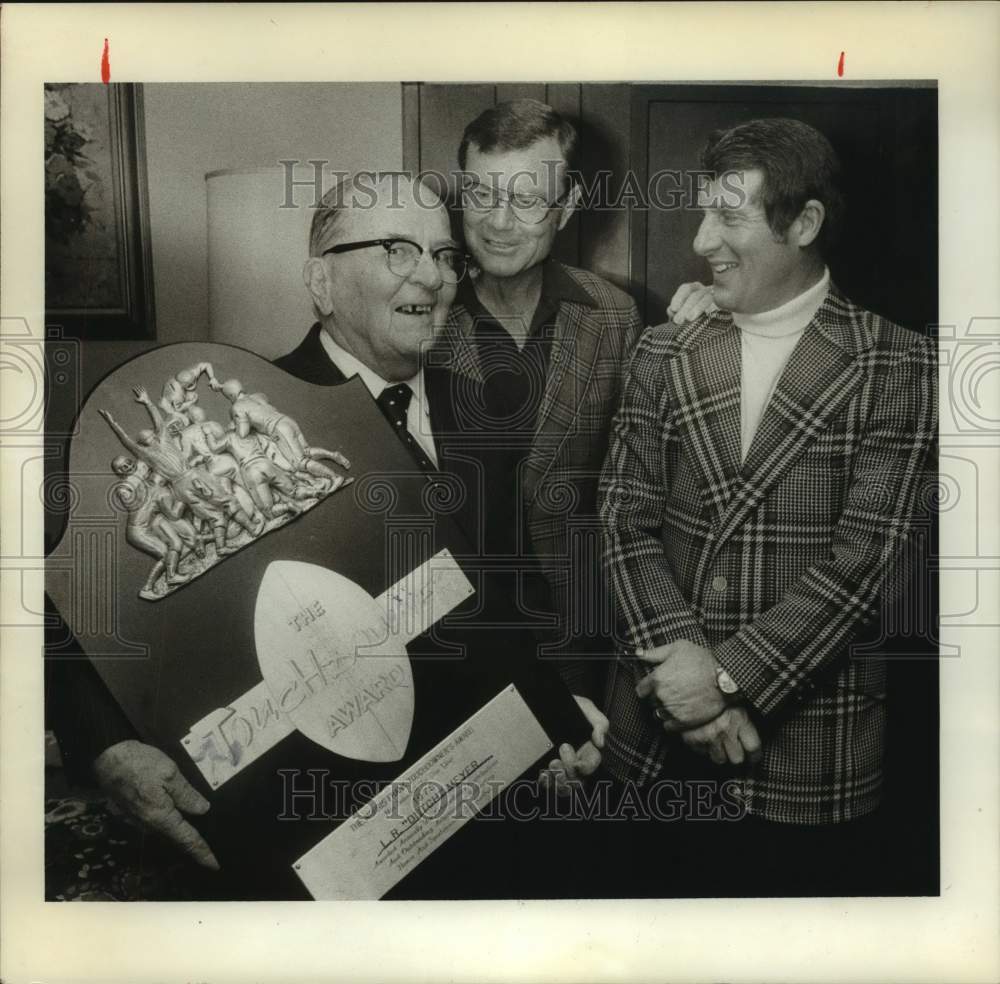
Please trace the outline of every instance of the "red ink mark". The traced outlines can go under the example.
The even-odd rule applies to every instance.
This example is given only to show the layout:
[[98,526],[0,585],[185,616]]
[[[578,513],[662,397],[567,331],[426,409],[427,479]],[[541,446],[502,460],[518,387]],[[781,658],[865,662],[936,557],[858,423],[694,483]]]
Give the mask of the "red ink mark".
[[109,42],[106,37],[104,43],[103,53],[101,61],[101,78],[103,83],[107,84],[110,80]]
[[839,77],[842,77],[844,73],[844,65],[845,53],[842,51],[839,58],[837,69],[837,73]]

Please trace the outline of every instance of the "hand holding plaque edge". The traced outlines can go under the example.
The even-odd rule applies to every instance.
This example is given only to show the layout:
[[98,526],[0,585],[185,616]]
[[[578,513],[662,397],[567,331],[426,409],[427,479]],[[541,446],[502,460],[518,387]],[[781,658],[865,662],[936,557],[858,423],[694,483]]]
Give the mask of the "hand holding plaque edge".
[[220,870],[220,865],[207,843],[194,827],[183,818],[182,813],[201,815],[208,811],[210,804],[183,776],[174,762],[159,749],[135,740],[126,740],[106,748],[94,761],[93,771],[99,785],[123,810],[148,828],[161,834],[176,844],[198,864],[213,870]]
[[591,738],[575,751],[570,744],[564,743],[559,746],[559,757],[550,761],[547,768],[540,772],[539,781],[544,788],[553,785],[558,796],[568,795],[573,785],[594,773],[601,763],[604,745],[610,722],[589,698],[573,695],[576,702],[592,727]]

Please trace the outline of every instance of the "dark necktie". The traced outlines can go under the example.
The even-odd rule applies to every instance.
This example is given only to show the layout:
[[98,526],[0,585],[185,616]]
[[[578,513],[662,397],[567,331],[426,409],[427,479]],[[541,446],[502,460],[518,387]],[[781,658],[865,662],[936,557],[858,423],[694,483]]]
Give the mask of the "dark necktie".
[[376,401],[384,415],[420,467],[426,471],[436,471],[435,467],[407,427],[407,412],[413,393],[408,384],[401,383],[385,388]]

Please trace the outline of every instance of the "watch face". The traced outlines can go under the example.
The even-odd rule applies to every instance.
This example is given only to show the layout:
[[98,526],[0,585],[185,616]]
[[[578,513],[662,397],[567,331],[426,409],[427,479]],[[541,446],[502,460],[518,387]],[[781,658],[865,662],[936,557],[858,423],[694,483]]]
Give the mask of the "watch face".
[[738,687],[726,671],[720,668],[717,672],[717,682],[720,690],[725,694],[729,695],[734,694],[738,691]]

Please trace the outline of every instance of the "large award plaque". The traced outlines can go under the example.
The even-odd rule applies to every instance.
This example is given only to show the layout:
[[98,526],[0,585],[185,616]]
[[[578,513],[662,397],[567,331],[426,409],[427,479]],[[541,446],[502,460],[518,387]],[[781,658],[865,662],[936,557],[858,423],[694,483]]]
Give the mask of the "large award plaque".
[[65,530],[47,562],[46,587],[68,630],[49,658],[84,652],[141,738],[167,752],[212,805],[196,823],[222,864],[227,893],[239,898],[406,898],[407,877],[418,867],[441,874],[441,898],[466,894],[447,857],[467,835],[467,822],[551,754],[553,744],[584,741],[589,729],[568,692],[535,653],[530,629],[514,611],[507,585],[497,586],[451,516],[476,489],[461,486],[447,469],[431,474],[420,471],[358,378],[330,388],[305,383],[241,348],[187,342],[155,349],[119,367],[95,388],[81,410],[68,455]]

